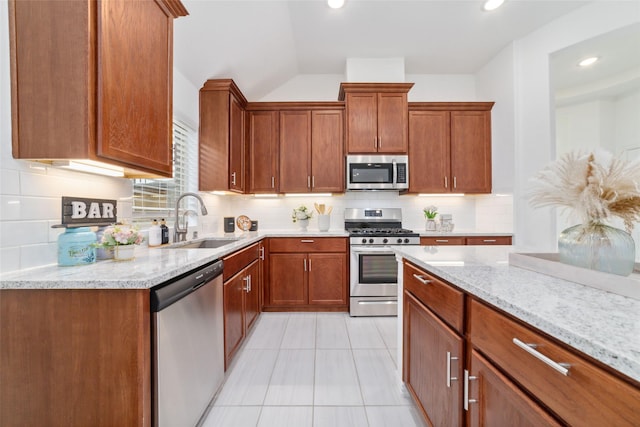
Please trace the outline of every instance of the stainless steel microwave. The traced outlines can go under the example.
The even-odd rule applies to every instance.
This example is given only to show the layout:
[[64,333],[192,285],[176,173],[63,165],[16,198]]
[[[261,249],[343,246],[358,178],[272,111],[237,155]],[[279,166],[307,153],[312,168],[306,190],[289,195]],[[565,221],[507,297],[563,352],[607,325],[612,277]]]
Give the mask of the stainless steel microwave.
[[347,179],[346,190],[403,190],[408,189],[409,180],[408,159],[408,155],[348,155],[346,159],[346,175]]

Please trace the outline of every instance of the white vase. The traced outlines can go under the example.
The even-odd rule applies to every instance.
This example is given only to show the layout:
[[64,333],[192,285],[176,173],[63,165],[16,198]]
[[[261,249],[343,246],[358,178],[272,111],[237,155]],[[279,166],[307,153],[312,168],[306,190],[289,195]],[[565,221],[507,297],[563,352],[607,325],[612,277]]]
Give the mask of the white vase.
[[134,259],[135,255],[135,245],[118,245],[114,247],[113,252],[114,260],[119,261],[123,261],[130,260]]
[[302,232],[303,231],[307,231],[308,223],[309,225],[309,220],[307,219],[298,219],[298,221],[297,221]]

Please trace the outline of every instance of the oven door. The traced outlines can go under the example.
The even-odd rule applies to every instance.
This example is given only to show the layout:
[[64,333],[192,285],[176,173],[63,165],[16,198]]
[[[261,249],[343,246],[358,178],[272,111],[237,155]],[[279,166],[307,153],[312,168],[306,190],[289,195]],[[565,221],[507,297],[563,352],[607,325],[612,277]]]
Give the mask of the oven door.
[[375,247],[351,245],[350,270],[350,297],[397,297],[397,287],[398,265],[395,254],[389,247],[381,246]]

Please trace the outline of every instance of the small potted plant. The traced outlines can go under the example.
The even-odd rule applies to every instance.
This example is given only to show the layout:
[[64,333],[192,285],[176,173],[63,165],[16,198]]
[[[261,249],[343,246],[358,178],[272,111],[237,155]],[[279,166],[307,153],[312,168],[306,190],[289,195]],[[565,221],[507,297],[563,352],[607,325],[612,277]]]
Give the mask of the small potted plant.
[[313,212],[305,206],[303,205],[293,209],[292,216],[292,222],[298,223],[302,231],[306,231],[309,223],[309,219],[313,216]]
[[436,227],[435,218],[437,214],[437,207],[433,205],[424,208],[423,211],[424,215],[426,219],[426,230],[429,231],[436,231]]
[[140,244],[145,240],[137,228],[131,225],[121,224],[116,224],[107,227],[104,231],[101,241],[96,246],[109,249],[113,249],[114,260],[130,260],[134,258],[135,246]]

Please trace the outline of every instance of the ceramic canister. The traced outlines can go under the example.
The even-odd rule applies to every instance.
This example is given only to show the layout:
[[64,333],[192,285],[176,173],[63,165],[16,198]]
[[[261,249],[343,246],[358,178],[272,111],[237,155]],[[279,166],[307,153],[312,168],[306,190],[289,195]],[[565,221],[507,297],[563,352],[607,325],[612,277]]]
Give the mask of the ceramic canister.
[[93,245],[96,241],[96,234],[88,227],[79,227],[75,228],[67,228],[66,231],[58,236],[58,265],[63,266],[72,266],[90,264],[96,262],[96,250]]

